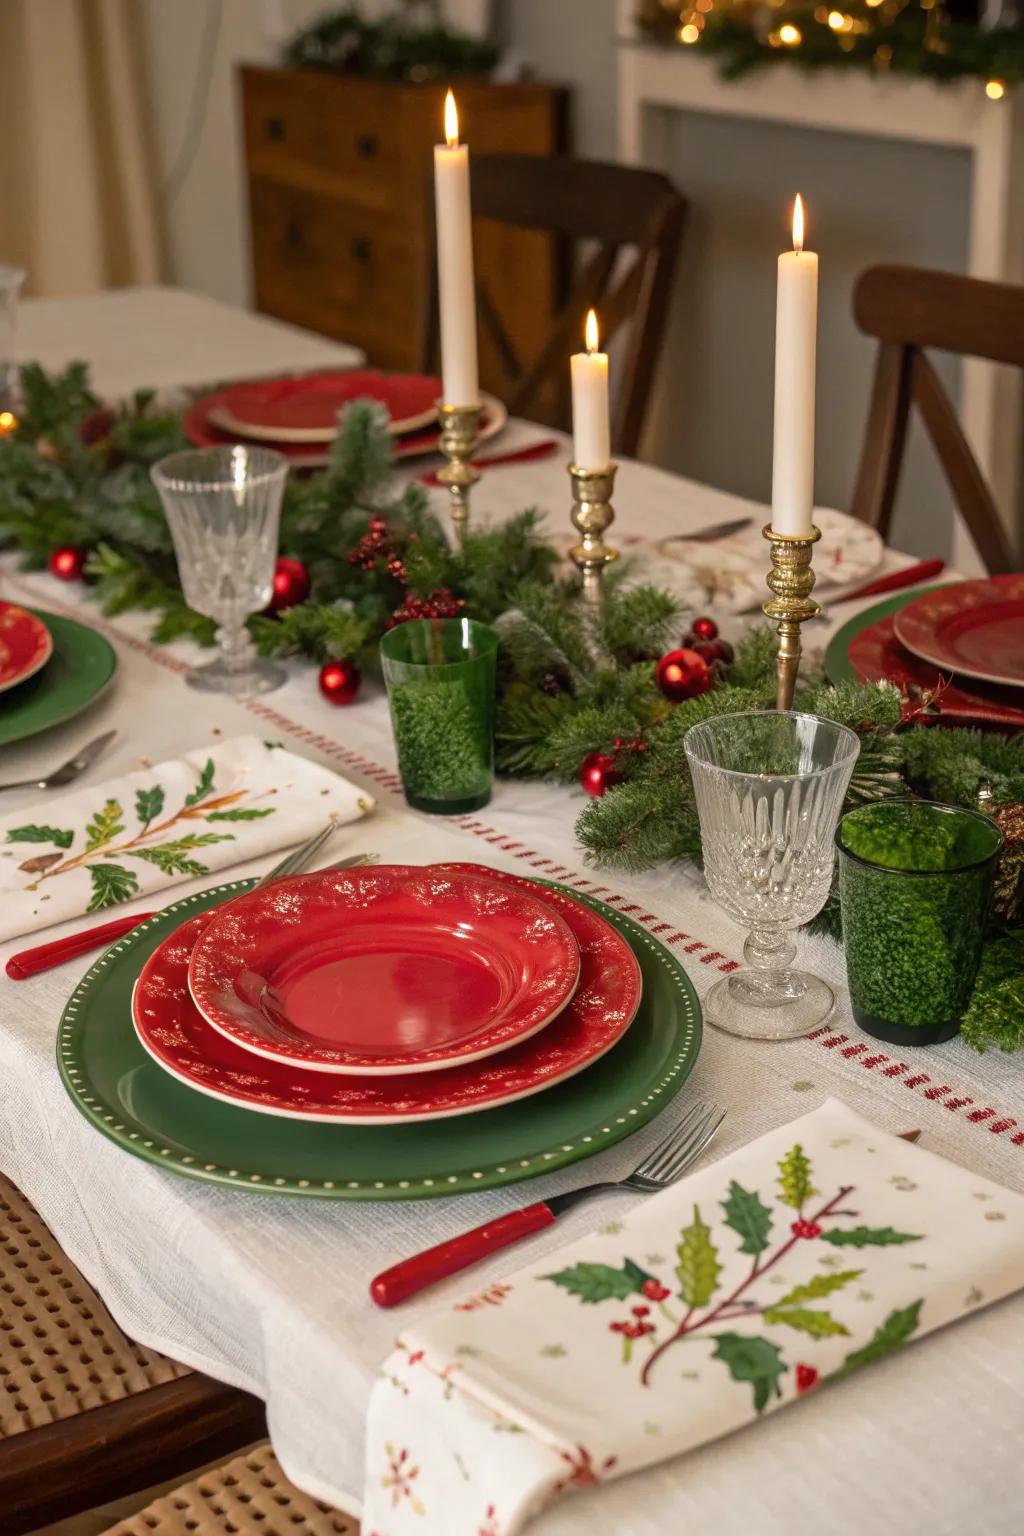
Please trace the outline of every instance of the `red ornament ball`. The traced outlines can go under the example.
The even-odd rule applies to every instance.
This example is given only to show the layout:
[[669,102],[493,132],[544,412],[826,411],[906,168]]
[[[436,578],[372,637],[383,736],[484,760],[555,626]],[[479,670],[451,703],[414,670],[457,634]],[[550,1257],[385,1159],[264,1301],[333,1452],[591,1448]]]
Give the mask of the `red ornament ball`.
[[688,648],[703,658],[709,664],[716,661],[725,660],[721,641],[715,640],[703,640],[697,639]]
[[655,675],[656,684],[664,697],[674,704],[702,695],[712,686],[713,676],[707,660],[695,650],[683,647],[666,653],[657,664]]
[[358,694],[361,684],[361,675],[354,663],[347,659],[327,661],[322,667],[319,674],[319,687],[323,696],[333,705],[347,705],[354,701]]
[[47,568],[52,575],[65,582],[72,582],[82,579],[85,565],[89,552],[86,548],[79,546],[63,546],[53,551],[47,559]]
[[579,773],[579,781],[581,786],[591,798],[601,798],[607,790],[619,782],[622,776],[613,756],[598,751],[588,754],[581,763]]
[[276,613],[301,603],[308,598],[311,588],[310,576],[306,567],[301,561],[290,557],[281,556],[276,559],[272,585],[272,594],[268,610]]
[[705,616],[695,618],[691,626],[691,632],[695,639],[703,641],[713,641],[717,639],[719,632],[717,624],[712,618]]

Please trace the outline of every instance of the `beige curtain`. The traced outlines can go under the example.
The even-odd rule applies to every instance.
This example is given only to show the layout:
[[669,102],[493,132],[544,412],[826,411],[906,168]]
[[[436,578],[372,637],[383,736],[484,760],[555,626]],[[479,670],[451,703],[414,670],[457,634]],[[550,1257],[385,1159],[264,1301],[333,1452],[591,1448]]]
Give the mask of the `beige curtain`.
[[148,115],[136,0],[0,0],[0,260],[22,264],[27,270],[26,292],[37,294],[80,294],[107,287],[159,282],[162,266],[155,161]]

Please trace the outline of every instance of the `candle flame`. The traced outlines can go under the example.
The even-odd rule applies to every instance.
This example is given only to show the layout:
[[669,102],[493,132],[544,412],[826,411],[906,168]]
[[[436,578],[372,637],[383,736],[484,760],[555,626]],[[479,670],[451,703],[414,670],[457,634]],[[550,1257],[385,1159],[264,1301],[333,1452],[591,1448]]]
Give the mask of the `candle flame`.
[[797,193],[794,204],[792,226],[793,247],[795,252],[802,253],[804,244],[804,208],[801,196]]
[[457,108],[453,92],[450,88],[446,94],[444,106],[444,125],[446,141],[449,147],[456,147],[459,142],[459,122]]
[[598,319],[595,311],[592,307],[587,313],[584,330],[585,344],[588,353],[594,353],[598,350],[599,340]]

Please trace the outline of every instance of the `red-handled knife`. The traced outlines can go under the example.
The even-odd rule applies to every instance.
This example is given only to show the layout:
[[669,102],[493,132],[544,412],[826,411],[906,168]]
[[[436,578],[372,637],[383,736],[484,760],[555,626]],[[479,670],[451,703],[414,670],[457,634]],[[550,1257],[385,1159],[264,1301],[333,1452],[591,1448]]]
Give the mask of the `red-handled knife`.
[[102,946],[108,946],[156,914],[148,912],[119,918],[105,924],[24,950],[8,959],[5,967],[7,976],[15,980],[24,980]]
[[546,1200],[506,1214],[411,1257],[376,1276],[370,1284],[370,1296],[380,1307],[391,1307],[444,1278],[465,1269],[486,1256],[552,1224],[562,1212],[598,1192],[624,1188],[642,1193],[655,1193],[671,1185],[696,1160],[715,1135],[726,1113],[712,1105],[700,1104],[691,1108],[669,1135],[659,1142],[628,1177],[619,1181],[599,1183],[550,1197]]
[[899,590],[905,587],[929,580],[941,573],[945,564],[944,560],[936,558],[923,561],[893,572],[870,581],[852,591],[844,593],[831,601],[830,606],[875,595],[879,595]]

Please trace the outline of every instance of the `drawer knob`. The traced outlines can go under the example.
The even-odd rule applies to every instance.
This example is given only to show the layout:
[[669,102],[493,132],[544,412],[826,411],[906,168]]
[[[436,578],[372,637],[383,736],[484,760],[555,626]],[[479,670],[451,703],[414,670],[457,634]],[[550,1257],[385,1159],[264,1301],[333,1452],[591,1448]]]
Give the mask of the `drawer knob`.
[[285,118],[276,115],[268,118],[265,123],[266,133],[269,140],[276,141],[283,141],[285,138]]
[[380,144],[378,136],[373,133],[362,133],[356,137],[356,150],[359,157],[365,159],[375,158],[379,154]]
[[352,256],[359,262],[368,262],[372,255],[372,241],[366,237],[357,237],[352,240],[350,248]]

